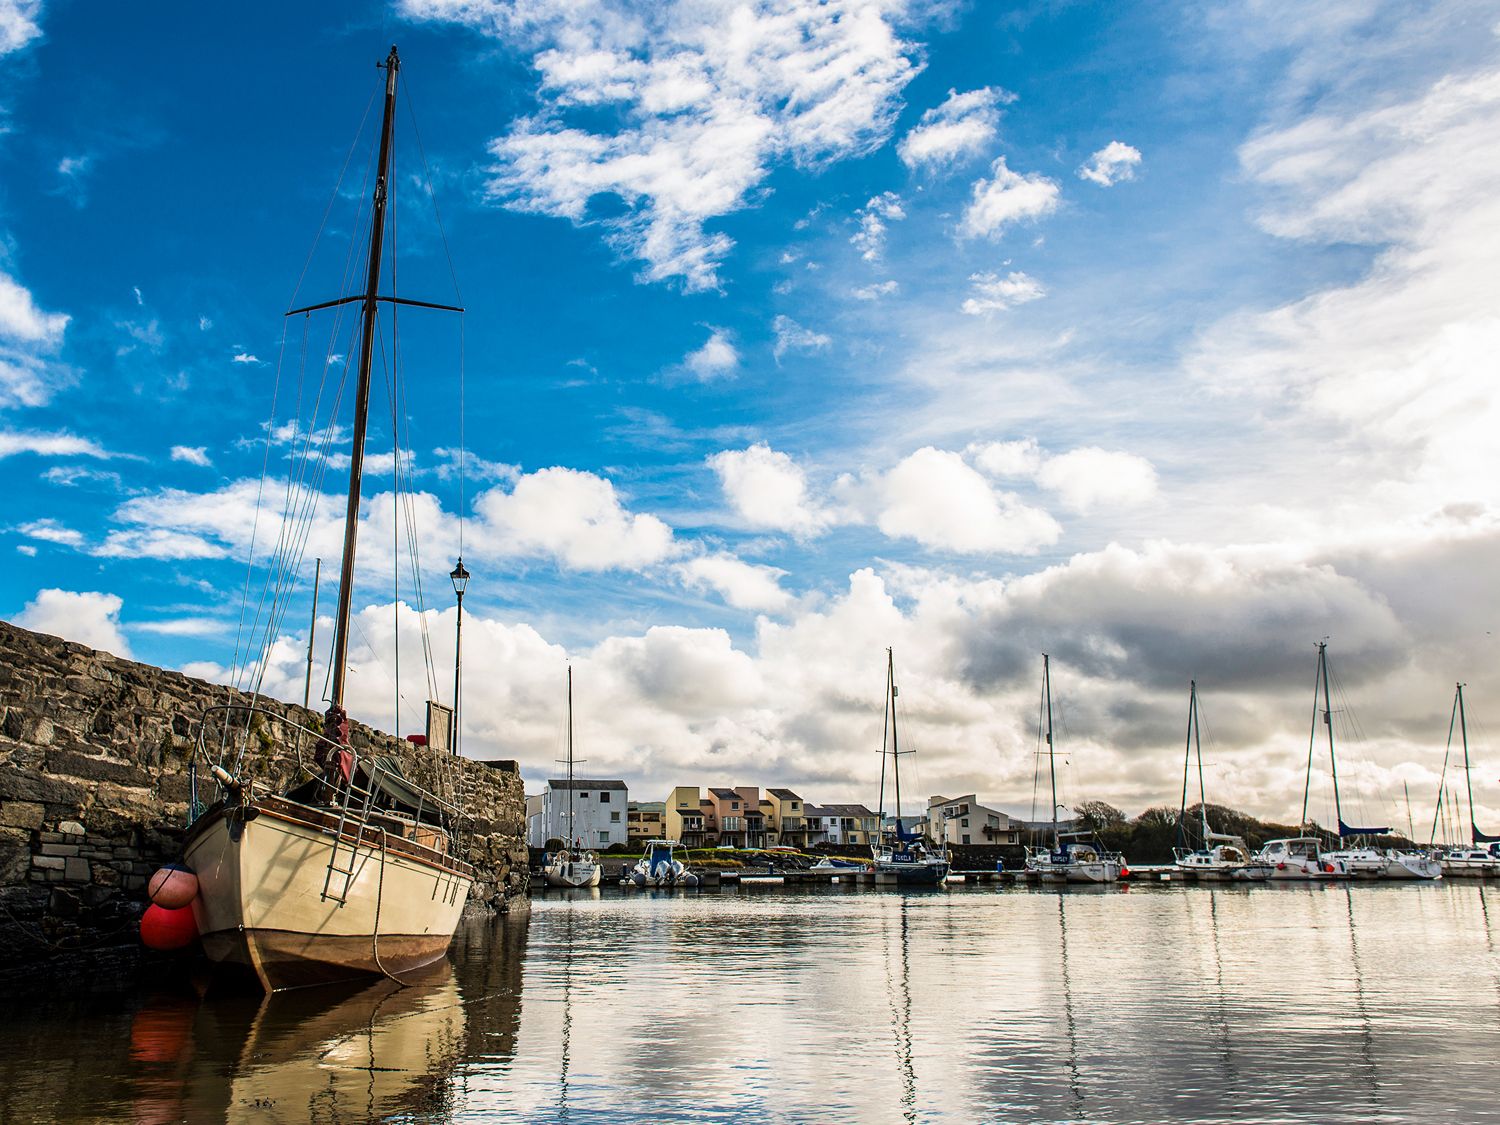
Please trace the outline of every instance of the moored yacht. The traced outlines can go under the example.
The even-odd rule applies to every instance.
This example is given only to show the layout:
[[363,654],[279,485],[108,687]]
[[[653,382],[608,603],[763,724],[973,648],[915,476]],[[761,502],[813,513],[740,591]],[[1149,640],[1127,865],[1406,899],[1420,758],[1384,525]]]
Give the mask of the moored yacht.
[[[355,561],[378,305],[403,304],[462,312],[455,307],[381,295],[383,246],[390,190],[395,187],[392,154],[399,58],[394,46],[383,63],[384,109],[374,178],[364,292],[292,311],[287,316],[358,303],[362,307],[347,499],[328,706],[320,732],[304,730],[259,707],[209,708],[196,748],[218,784],[218,799],[188,827],[184,855],[197,877],[198,893],[190,905],[207,955],[211,961],[237,963],[251,969],[267,991],[381,974],[394,978],[444,957],[475,879],[475,870],[456,856],[458,810],[452,802],[408,779],[397,757],[362,754],[351,742],[346,696]],[[297,765],[299,784],[281,793],[258,782],[255,773],[277,741],[278,723]],[[267,585],[273,599],[300,562],[304,540],[285,530]],[[431,789],[445,789],[446,755],[431,754],[415,763],[434,777]],[[385,377],[399,386],[400,372],[393,357]],[[223,729],[209,737],[213,713],[223,714]],[[286,514],[287,529],[312,514]],[[311,746],[311,762],[303,760],[302,747]],[[279,605],[266,620],[281,620]],[[267,652],[275,637],[266,629]]]
[[572,692],[572,671],[570,665],[567,670],[567,780],[568,808],[567,812],[569,843],[549,857],[543,868],[545,881],[548,886],[562,888],[588,888],[600,885],[602,868],[593,852],[584,850],[574,830],[574,758]]
[[1443,874],[1443,866],[1440,858],[1430,853],[1413,850],[1390,849],[1385,853],[1386,867],[1383,877],[1389,879],[1410,880],[1414,879],[1429,880],[1441,878]]
[[1025,868],[1028,875],[1045,883],[1107,884],[1117,882],[1126,866],[1123,857],[1118,854],[1107,852],[1091,833],[1062,833],[1057,818],[1058,810],[1050,677],[1050,657],[1043,653],[1043,691],[1045,722],[1044,732],[1047,745],[1052,804],[1052,846],[1048,848],[1028,848]]
[[[1265,880],[1271,872],[1267,865],[1251,862],[1248,845],[1239,837],[1211,831],[1208,821],[1195,680],[1190,683],[1190,703],[1184,765],[1184,778],[1178,824],[1179,847],[1174,848],[1174,866],[1178,874],[1205,881],[1240,880]],[[1183,846],[1187,841],[1187,810],[1188,770],[1192,754],[1196,754],[1200,787],[1199,814],[1202,846],[1195,850]]]
[[1342,874],[1336,864],[1324,858],[1318,837],[1303,837],[1274,839],[1267,842],[1254,857],[1255,862],[1269,867],[1268,878],[1273,881],[1286,880],[1328,880]]
[[882,748],[882,782],[879,806],[882,823],[884,819],[884,803],[885,756],[891,757],[896,813],[893,831],[888,839],[882,825],[880,841],[871,845],[873,870],[877,883],[935,886],[943,883],[951,869],[947,854],[919,834],[906,832],[902,825],[900,785],[900,756],[896,709],[898,691],[894,677],[893,651],[888,649],[888,671],[884,718],[885,738]]

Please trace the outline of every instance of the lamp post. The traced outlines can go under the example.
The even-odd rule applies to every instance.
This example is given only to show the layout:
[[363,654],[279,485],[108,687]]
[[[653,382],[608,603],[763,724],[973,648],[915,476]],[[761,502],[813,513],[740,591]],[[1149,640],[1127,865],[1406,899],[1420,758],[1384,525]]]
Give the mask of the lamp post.
[[455,658],[454,704],[450,737],[450,752],[454,755],[459,754],[459,725],[461,678],[461,653],[462,601],[470,575],[463,565],[461,555],[450,576],[457,598],[457,616]]

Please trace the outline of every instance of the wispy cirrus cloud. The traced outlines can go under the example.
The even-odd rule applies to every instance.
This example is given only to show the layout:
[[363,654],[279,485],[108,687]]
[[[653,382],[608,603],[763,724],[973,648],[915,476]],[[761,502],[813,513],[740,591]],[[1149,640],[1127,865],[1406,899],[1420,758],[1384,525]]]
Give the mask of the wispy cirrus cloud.
[[106,459],[116,456],[92,440],[65,432],[51,432],[6,430],[0,432],[0,458],[29,453],[41,456],[79,456]]
[[1045,296],[1046,290],[1037,280],[1021,271],[1013,271],[1004,277],[994,272],[977,273],[970,276],[971,294],[960,306],[962,312],[968,315],[984,315],[992,312],[1003,311],[1015,306],[1037,300]]

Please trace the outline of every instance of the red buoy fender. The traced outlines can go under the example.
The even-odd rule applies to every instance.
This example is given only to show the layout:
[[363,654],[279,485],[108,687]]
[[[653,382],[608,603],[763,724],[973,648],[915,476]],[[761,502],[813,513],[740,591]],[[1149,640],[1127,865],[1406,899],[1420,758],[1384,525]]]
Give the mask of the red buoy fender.
[[162,951],[181,949],[191,944],[198,937],[198,928],[190,906],[173,909],[153,904],[143,914],[140,924],[140,934],[142,943],[149,948]]
[[153,874],[148,884],[148,897],[153,904],[171,910],[188,906],[198,893],[198,881],[195,874],[187,867],[176,863],[166,865]]

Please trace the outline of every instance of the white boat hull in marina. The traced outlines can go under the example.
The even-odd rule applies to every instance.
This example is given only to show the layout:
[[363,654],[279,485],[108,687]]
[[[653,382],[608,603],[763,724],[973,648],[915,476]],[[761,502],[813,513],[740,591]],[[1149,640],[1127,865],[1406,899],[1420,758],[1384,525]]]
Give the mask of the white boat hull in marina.
[[544,869],[544,880],[547,886],[556,888],[573,889],[596,887],[600,885],[602,870],[601,865],[593,862],[569,860],[548,865]]
[[1387,855],[1384,878],[1403,880],[1430,880],[1442,878],[1443,873],[1442,862],[1424,854],[1392,852]]
[[337,817],[284,799],[269,799],[254,807],[254,819],[244,819],[244,807],[232,806],[208,813],[192,826],[185,848],[185,860],[198,877],[199,893],[192,905],[205,952],[212,961],[239,964],[253,971],[268,991],[351,979],[373,974],[399,975],[438,960],[446,953],[474,881],[472,869],[414,841],[394,838],[390,832],[367,827],[362,842],[349,832],[336,837]]

